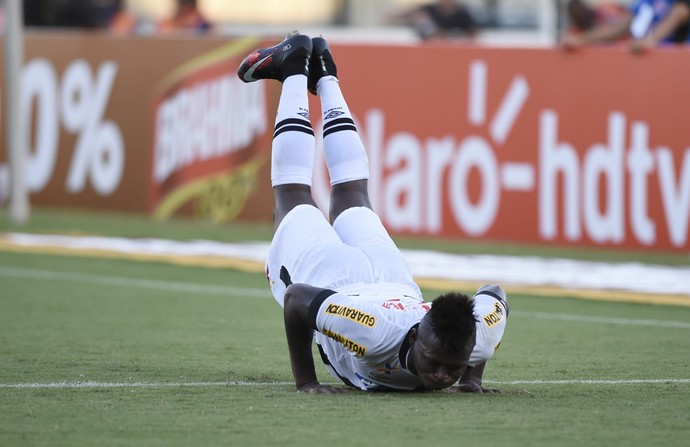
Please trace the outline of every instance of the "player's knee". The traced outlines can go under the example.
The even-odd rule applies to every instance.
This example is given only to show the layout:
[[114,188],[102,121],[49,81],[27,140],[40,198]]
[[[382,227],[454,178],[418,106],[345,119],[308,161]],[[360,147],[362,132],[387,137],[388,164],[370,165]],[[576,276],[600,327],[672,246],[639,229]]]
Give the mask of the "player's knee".
[[363,207],[372,208],[368,193],[367,179],[361,179],[338,184],[332,186],[330,200],[330,208],[329,213],[330,221],[334,222],[337,217],[344,211],[353,207]]

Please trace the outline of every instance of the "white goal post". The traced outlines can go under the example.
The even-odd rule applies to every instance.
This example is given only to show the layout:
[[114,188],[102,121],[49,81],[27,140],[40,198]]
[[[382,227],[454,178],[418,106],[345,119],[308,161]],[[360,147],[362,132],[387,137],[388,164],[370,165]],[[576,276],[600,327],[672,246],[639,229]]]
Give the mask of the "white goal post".
[[6,80],[5,87],[6,106],[5,110],[6,122],[6,133],[10,181],[10,216],[13,222],[20,224],[28,221],[30,213],[29,195],[26,184],[26,168],[27,138],[24,123],[24,116],[21,105],[21,76],[24,57],[22,0],[6,0],[5,71]]

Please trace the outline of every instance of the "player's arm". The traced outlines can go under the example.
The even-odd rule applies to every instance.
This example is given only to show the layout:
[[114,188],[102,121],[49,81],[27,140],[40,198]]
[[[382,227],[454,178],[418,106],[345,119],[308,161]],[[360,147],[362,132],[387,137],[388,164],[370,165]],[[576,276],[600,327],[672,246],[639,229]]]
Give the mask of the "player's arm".
[[499,285],[490,285],[481,286],[474,298],[475,315],[477,319],[477,340],[467,368],[457,384],[450,388],[450,392],[463,392],[486,393],[500,392],[499,390],[486,388],[482,386],[483,375],[487,362],[491,358],[500,344],[504,331],[509,311],[509,307],[506,293]]
[[292,370],[298,392],[333,394],[344,390],[321,384],[317,380],[312,352],[312,344],[314,327],[310,321],[310,309],[314,301],[324,293],[331,292],[326,289],[319,288],[303,284],[291,284],[287,288],[284,300],[284,319],[286,334],[289,350]]
[[482,387],[482,380],[484,369],[486,365],[486,361],[474,367],[468,366],[465,372],[457,384],[453,387],[458,389],[454,391],[464,392],[481,393],[500,393],[500,391],[496,389],[490,389]]

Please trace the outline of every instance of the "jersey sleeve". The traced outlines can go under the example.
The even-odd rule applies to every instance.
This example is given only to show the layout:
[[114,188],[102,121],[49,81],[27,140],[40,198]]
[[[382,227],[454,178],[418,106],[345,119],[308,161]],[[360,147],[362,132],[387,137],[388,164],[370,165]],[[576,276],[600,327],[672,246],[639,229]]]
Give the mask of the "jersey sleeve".
[[338,293],[332,290],[325,289],[316,296],[312,301],[309,308],[308,317],[308,322],[312,329],[319,331],[316,320],[323,302],[331,296]]
[[476,342],[469,361],[469,366],[474,367],[483,363],[490,359],[498,348],[503,336],[509,311],[509,307],[505,291],[500,286],[494,285],[487,285],[480,288],[474,296],[474,313],[477,320],[476,325]]

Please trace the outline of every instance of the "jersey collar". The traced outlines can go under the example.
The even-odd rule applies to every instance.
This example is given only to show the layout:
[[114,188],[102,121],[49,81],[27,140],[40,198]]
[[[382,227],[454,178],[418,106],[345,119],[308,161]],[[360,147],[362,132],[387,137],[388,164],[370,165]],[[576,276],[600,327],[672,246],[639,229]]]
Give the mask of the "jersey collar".
[[410,329],[406,334],[402,342],[399,352],[399,357],[400,363],[403,368],[407,370],[407,357],[410,351],[410,347],[409,336],[412,330],[418,328],[419,324],[418,322],[417,324],[413,325]]

